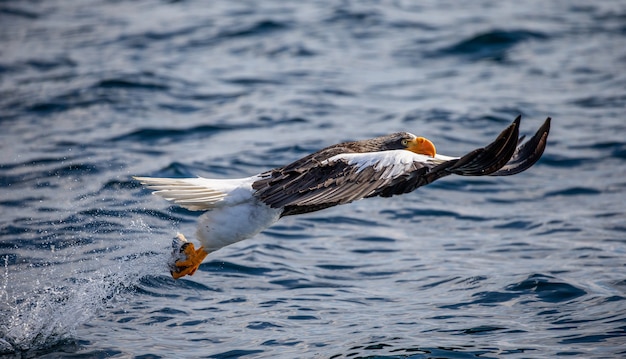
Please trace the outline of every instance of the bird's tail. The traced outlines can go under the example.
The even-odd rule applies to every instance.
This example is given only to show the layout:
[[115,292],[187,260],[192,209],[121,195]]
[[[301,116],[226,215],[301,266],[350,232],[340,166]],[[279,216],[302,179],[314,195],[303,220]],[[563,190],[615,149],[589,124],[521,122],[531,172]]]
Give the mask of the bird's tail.
[[211,180],[203,178],[163,178],[141,177],[132,177],[148,188],[155,190],[152,194],[156,194],[185,208],[196,211],[203,210],[209,210],[218,206],[221,201],[228,195],[228,192],[221,189],[212,183],[221,180]]

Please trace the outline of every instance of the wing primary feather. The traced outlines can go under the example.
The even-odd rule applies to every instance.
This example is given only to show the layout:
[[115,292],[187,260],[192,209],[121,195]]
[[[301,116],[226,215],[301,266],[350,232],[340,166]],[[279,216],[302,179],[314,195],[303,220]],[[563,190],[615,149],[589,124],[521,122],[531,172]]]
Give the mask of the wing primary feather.
[[515,151],[519,132],[520,116],[518,116],[513,123],[500,133],[500,135],[490,144],[483,148],[477,149],[461,157],[449,170],[452,173],[465,176],[481,176],[490,174],[498,170],[507,163]]
[[524,137],[520,137],[519,144],[515,152],[510,161],[505,164],[501,169],[491,174],[493,176],[507,176],[517,174],[522,172],[534,165],[541,157],[546,147],[550,129],[551,119],[549,116],[537,131],[534,136],[522,144]]

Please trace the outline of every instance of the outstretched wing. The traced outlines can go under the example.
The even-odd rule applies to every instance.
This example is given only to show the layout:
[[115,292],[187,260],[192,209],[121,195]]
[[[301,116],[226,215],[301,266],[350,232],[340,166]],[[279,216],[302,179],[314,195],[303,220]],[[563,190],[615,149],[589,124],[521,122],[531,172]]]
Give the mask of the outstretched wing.
[[429,169],[436,166],[435,159],[404,150],[379,152],[339,154],[321,162],[316,166],[302,172],[273,173],[255,183],[252,188],[257,188],[256,196],[264,202],[274,208],[284,207],[283,216],[310,212],[349,202],[374,195],[378,191],[394,184],[401,177],[413,173],[428,173]]
[[[536,140],[537,134],[528,142],[517,148],[520,119],[519,117],[509,126],[490,145],[475,150],[459,158],[439,155],[430,157],[403,150],[362,153],[339,153],[320,161],[307,161],[302,168],[291,166],[265,173],[252,185],[256,191],[255,195],[266,204],[274,208],[284,207],[283,216],[310,212],[354,201],[362,198],[378,196],[386,197],[409,192],[445,176],[452,174],[467,176],[502,175],[518,173],[528,168],[540,157],[541,151],[531,150],[534,145],[545,147],[545,136],[540,136],[544,140]],[[507,168],[504,172],[499,173],[502,168]]]

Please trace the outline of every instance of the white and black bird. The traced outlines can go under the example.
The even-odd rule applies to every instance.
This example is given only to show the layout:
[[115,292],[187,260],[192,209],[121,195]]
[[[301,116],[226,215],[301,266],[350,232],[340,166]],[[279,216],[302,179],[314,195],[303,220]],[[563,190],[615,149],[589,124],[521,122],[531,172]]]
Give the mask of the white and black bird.
[[532,138],[523,143],[523,137],[518,138],[520,121],[520,116],[491,143],[483,148],[476,149],[459,158],[437,154],[433,142],[406,132],[401,132],[365,140],[341,143],[327,147],[289,164],[246,178],[231,179],[134,177],[156,194],[185,208],[196,211],[206,211],[199,219],[196,235],[202,246],[197,249],[180,234],[174,241],[174,259],[170,265],[172,276],[177,279],[185,275],[192,275],[208,254],[230,244],[252,237],[285,216],[307,213],[370,197],[387,197],[408,193],[448,175],[474,176],[503,176],[517,174],[531,167],[541,156],[546,146],[550,123],[549,117]]

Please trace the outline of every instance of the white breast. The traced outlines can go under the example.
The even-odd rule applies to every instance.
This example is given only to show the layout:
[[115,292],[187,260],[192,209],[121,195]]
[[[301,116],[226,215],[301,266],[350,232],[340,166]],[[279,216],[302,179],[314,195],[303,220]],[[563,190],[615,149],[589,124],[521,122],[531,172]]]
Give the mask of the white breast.
[[[249,191],[238,191],[232,194],[237,198],[228,205],[218,207],[207,212],[201,216],[199,220],[196,234],[197,238],[203,245],[208,252],[213,252],[223,247],[254,236],[277,221],[280,217],[282,209],[271,208],[255,198],[252,194],[252,187]],[[228,203],[228,198],[223,202]]]

